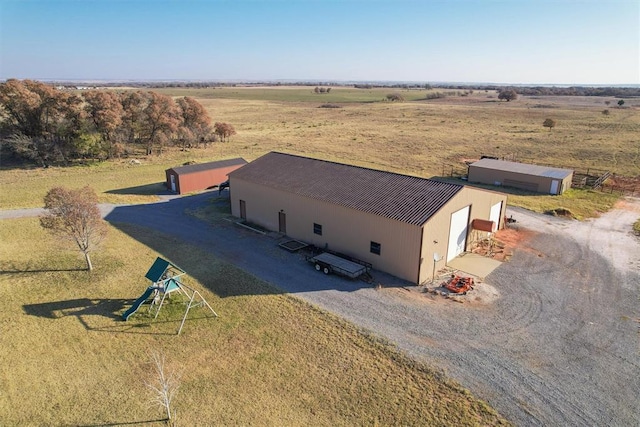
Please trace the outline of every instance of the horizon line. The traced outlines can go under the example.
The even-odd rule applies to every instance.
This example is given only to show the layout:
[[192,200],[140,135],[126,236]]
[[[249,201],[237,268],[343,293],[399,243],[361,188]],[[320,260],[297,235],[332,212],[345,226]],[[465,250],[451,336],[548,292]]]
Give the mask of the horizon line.
[[535,83],[531,82],[519,83],[492,82],[474,81],[446,81],[424,80],[351,80],[329,79],[217,79],[200,79],[178,78],[171,79],[155,78],[136,79],[104,78],[25,78],[9,77],[7,78],[0,78],[0,81],[5,82],[11,79],[22,80],[36,80],[45,82],[76,83],[97,83],[101,82],[110,83],[172,83],[177,82],[198,83],[234,83],[255,84],[280,83],[339,84],[403,84],[456,85],[469,86],[473,85],[496,86],[552,86],[575,87],[585,86],[594,87],[640,87],[640,83]]

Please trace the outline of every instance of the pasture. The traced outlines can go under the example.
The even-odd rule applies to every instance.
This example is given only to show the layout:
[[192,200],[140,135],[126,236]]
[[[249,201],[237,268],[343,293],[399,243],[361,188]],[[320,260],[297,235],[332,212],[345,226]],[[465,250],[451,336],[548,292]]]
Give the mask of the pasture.
[[[207,148],[192,148],[188,151],[166,150],[160,155],[136,157],[135,152],[127,159],[75,168],[25,169],[0,169],[0,181],[16,190],[0,192],[0,206],[6,208],[39,207],[47,190],[55,185],[91,184],[100,194],[102,202],[127,203],[150,201],[164,179],[164,169],[190,161],[203,162],[222,158],[243,157],[250,161],[270,151],[280,151],[424,177],[439,177],[466,173],[466,162],[487,155],[552,166],[603,171],[629,176],[640,176],[640,100],[627,100],[624,108],[617,108],[615,98],[587,97],[524,97],[508,102],[498,100],[495,91],[424,90],[332,88],[330,93],[317,94],[312,87],[227,87],[204,89],[170,88],[158,90],[174,96],[192,96],[205,106],[214,121],[232,123],[238,132],[229,142],[215,143]],[[514,191],[510,203],[542,212],[559,208],[569,209],[578,219],[591,217],[609,209],[617,196],[588,190],[572,190],[567,194],[557,197],[524,195]],[[399,103],[383,101],[388,93],[400,93],[408,101]],[[542,126],[545,118],[553,118],[557,124],[552,130]],[[448,94],[445,98],[427,99],[436,92]],[[141,165],[130,164],[131,156],[141,160]],[[326,104],[336,105],[341,108],[321,108]]]
[[[287,295],[274,292],[269,285],[193,247],[145,229],[111,230],[103,248],[94,254],[95,273],[76,270],[83,264],[74,252],[68,252],[38,226],[37,219],[0,220],[0,293],[3,309],[0,313],[1,359],[7,368],[0,375],[0,425],[113,425],[161,420],[162,410],[148,405],[150,396],[144,381],[151,381],[150,351],[163,351],[171,368],[182,372],[182,385],[175,403],[179,425],[250,425],[493,425],[506,423],[496,412],[435,370],[410,360],[385,343],[339,319]],[[175,96],[193,96],[206,107],[214,121],[233,123],[238,133],[230,141],[184,151],[174,148],[148,157],[136,155],[108,162],[49,168],[0,168],[1,209],[39,207],[50,187],[91,185],[104,203],[143,203],[157,200],[157,193],[163,190],[164,169],[190,161],[200,162],[242,156],[249,161],[274,150],[425,177],[448,177],[450,171],[465,170],[465,161],[489,155],[556,166],[600,169],[630,176],[640,175],[640,101],[628,99],[623,109],[605,105],[602,98],[545,98],[523,97],[511,102],[498,102],[496,93],[480,91],[427,100],[432,91],[418,90],[333,88],[329,94],[315,94],[312,88],[234,88],[161,90]],[[221,315],[219,319],[196,318],[188,321],[180,338],[173,335],[182,317],[170,309],[155,323],[140,312],[130,324],[117,318],[148,285],[143,275],[159,253],[132,237],[145,232],[155,248],[178,246],[191,261],[181,267],[209,280],[191,282]],[[573,190],[559,197],[513,194],[510,203],[539,211],[564,207],[579,217],[594,216],[612,206],[618,196],[586,190]],[[250,290],[224,299],[216,293],[223,287]],[[383,101],[387,93],[399,92],[408,102],[394,103]],[[553,118],[558,125],[550,130],[541,125],[546,118]],[[320,108],[329,102],[341,108]]]

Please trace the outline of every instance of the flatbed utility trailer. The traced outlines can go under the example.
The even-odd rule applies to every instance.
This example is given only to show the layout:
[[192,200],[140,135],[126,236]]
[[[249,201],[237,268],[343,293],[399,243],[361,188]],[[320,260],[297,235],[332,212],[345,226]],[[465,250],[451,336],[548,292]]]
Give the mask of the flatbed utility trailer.
[[354,279],[367,272],[367,266],[346,259],[327,252],[324,252],[318,255],[307,257],[307,261],[313,263],[317,271],[321,271],[326,275],[333,273]]

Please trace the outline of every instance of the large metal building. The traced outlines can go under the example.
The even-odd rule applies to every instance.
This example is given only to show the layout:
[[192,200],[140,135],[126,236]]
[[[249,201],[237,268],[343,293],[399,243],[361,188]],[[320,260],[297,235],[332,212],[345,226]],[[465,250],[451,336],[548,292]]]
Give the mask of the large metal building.
[[227,175],[231,172],[241,167],[247,163],[244,159],[240,158],[231,159],[198,164],[186,165],[168,169],[165,171],[167,188],[171,191],[180,194],[184,194],[211,188],[227,180]]
[[502,228],[506,205],[506,194],[449,183],[276,152],[271,152],[229,174],[231,194],[232,215],[319,247],[325,247],[372,264],[374,268],[415,283],[422,283],[431,279],[434,268],[440,268],[469,247],[473,219],[493,221],[493,229]]
[[568,169],[564,169],[514,162],[485,158],[469,165],[468,172],[468,180],[469,182],[517,188],[539,193],[558,195],[571,187],[573,175],[573,171]]

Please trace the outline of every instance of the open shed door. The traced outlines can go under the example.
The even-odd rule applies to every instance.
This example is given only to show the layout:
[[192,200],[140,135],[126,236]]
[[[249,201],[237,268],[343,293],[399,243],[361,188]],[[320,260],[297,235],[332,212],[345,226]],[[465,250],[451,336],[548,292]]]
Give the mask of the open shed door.
[[492,221],[496,224],[496,229],[500,229],[500,216],[502,209],[502,201],[501,201],[491,207],[489,220]]
[[451,260],[464,251],[466,246],[466,241],[468,229],[470,205],[456,212],[451,215],[451,221],[450,230],[447,253],[447,262]]
[[557,180],[552,180],[551,183],[550,194],[555,195],[559,194],[559,190],[558,192],[559,186],[559,181]]

